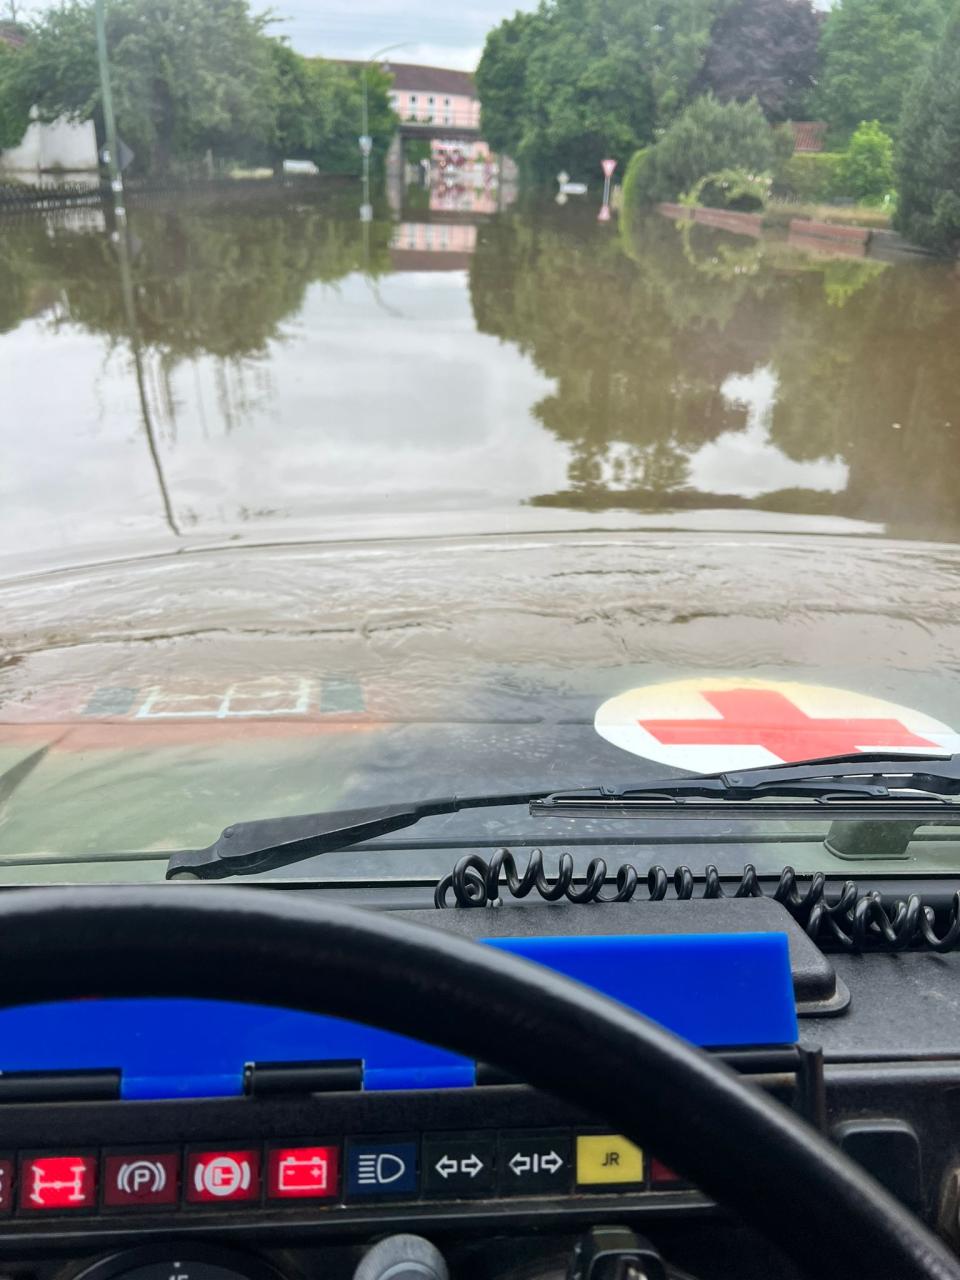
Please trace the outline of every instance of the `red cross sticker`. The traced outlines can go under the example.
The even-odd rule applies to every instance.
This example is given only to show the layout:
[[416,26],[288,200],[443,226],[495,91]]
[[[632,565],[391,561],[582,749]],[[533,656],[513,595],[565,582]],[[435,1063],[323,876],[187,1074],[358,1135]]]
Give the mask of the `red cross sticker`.
[[679,768],[707,772],[783,762],[809,760],[862,751],[949,753],[960,750],[960,736],[953,728],[921,711],[852,690],[791,681],[764,680],[759,678],[695,677],[636,687],[607,699],[596,711],[595,729],[607,741],[632,754]]
[[876,744],[899,749],[936,749],[938,744],[911,732],[900,720],[878,717],[816,717],[808,715],[782,693],[772,690],[743,688],[728,690],[702,691],[702,697],[719,712],[720,719],[638,719],[640,726],[665,745],[732,745],[749,744],[763,747],[783,760],[801,760],[845,754]]

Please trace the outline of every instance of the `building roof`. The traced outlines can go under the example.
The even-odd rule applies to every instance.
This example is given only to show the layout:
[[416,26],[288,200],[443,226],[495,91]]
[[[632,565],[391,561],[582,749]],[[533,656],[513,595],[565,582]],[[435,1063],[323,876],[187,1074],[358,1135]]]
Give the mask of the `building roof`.
[[[394,76],[393,89],[406,92],[460,95],[476,98],[477,93],[472,74],[458,70],[415,64],[399,63],[385,59],[380,65],[383,71]],[[356,61],[343,60],[344,65],[353,66],[364,65]]]
[[801,122],[790,122],[794,133],[794,149],[795,153],[821,152],[823,150],[826,130],[826,123],[821,121],[805,121]]

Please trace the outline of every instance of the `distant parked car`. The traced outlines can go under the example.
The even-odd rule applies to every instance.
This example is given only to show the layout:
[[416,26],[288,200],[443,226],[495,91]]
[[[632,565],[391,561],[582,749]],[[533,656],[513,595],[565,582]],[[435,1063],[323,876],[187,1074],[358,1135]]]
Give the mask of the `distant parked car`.
[[316,164],[311,161],[299,160],[283,160],[283,174],[303,176],[315,176],[319,174],[319,170]]

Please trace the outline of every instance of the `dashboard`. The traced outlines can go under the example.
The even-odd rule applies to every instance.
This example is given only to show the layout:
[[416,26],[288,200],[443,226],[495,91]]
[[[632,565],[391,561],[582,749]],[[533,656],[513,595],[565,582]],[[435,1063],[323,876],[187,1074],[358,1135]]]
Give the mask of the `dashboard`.
[[[16,1280],[297,1280],[318,1275],[376,1280],[565,1276],[575,1280],[626,1280],[633,1278],[796,1275],[791,1266],[658,1159],[594,1119],[485,1066],[429,1059],[404,1077],[366,1074],[364,1057],[349,1054],[349,1032],[323,1057],[245,1057],[234,1076],[218,1068],[201,1086],[194,1046],[198,1038],[227,1043],[203,1006],[192,1023],[181,1006],[153,1019],[152,1034],[128,1018],[113,1020],[116,1034],[134,1039],[126,1081],[98,1002],[77,1002],[70,1013],[94,1027],[87,1040],[61,1010],[54,1010],[43,1036],[48,1058],[38,1057],[24,1010],[0,1013],[0,1276]],[[956,1004],[957,957],[922,954],[823,957],[780,908],[769,902],[720,902],[618,908],[527,906],[496,911],[406,914],[477,937],[597,937],[788,935],[790,977],[800,1017],[792,1043],[749,1041],[712,1048],[753,1085],[772,1094],[826,1133],[955,1246],[960,1240],[960,1028],[943,1015]],[[142,1064],[162,1044],[171,1074],[150,1076]],[[752,1019],[764,998],[742,994]],[[596,1062],[596,1094],[604,1090],[603,1061]],[[689,1005],[675,989],[669,999],[680,1009]]]

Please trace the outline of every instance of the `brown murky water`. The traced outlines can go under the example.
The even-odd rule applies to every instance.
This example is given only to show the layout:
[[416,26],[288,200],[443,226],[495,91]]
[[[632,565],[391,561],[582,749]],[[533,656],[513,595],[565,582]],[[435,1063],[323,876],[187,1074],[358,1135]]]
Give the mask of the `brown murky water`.
[[960,537],[960,275],[951,264],[837,258],[779,241],[753,241],[652,216],[631,227],[597,226],[590,208],[527,205],[498,214],[412,212],[361,227],[351,194],[311,197],[268,191],[238,200],[176,197],[133,209],[128,262],[107,237],[99,210],[0,223],[0,383],[3,387],[0,546],[55,562],[108,543],[114,553],[141,539],[391,529],[416,517],[472,517],[473,532],[533,518],[526,509],[634,513],[760,512],[801,516],[804,529],[859,521],[861,531],[948,540]]

